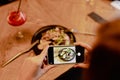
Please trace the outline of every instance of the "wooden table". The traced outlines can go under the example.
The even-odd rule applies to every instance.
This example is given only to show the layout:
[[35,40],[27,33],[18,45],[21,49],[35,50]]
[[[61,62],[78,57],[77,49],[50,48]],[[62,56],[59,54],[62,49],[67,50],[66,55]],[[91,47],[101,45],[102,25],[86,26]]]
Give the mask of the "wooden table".
[[[9,5],[0,6],[0,65],[15,55],[19,52],[25,49],[31,45],[31,41],[32,37],[37,30],[43,26],[53,24],[58,24],[66,27],[70,29],[74,29],[79,31],[79,33],[75,33],[76,40],[79,41],[87,43],[92,46],[93,42],[94,44],[95,38],[97,36],[90,35],[92,34],[96,35],[96,31],[100,24],[96,22],[86,15],[91,12],[94,11],[108,21],[114,19],[119,15],[120,11],[116,9],[111,6],[109,1],[107,0],[92,0],[89,2],[86,1],[88,0],[23,0],[22,3],[21,9],[27,16],[27,21],[23,25],[16,27],[12,26],[8,24],[6,19],[9,12],[13,10],[16,10],[18,5],[18,1],[8,4]],[[34,51],[31,51],[26,54],[21,56],[5,67],[4,68],[0,68],[0,80],[17,80],[20,70],[20,68],[25,58],[29,56]],[[47,73],[40,78],[40,80],[53,80],[60,75],[69,69],[74,65],[72,64],[68,64],[70,65],[61,65],[48,71]],[[24,37],[19,37],[22,35]]]

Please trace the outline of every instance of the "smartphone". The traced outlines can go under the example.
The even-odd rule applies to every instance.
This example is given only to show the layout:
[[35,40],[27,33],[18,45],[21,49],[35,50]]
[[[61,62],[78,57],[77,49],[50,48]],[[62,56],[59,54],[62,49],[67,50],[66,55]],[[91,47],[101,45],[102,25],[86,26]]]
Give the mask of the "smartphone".
[[75,63],[80,63],[84,61],[84,48],[80,46],[76,45],[77,46],[73,45],[69,46],[64,46],[58,45],[60,46],[49,46],[48,51],[48,63],[51,64],[60,64]]

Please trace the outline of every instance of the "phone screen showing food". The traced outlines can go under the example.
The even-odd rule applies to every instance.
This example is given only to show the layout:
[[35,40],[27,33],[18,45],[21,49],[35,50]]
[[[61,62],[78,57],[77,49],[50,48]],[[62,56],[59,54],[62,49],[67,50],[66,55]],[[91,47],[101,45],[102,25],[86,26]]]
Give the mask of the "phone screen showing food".
[[48,63],[51,64],[59,64],[74,63],[79,63],[84,61],[84,48],[80,46],[50,46],[48,50]]

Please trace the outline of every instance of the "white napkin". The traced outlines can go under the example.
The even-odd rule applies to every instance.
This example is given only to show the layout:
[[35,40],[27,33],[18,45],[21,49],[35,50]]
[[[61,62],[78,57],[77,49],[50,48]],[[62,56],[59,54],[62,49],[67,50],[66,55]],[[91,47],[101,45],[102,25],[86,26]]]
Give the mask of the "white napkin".
[[120,1],[112,1],[111,4],[113,7],[120,10]]

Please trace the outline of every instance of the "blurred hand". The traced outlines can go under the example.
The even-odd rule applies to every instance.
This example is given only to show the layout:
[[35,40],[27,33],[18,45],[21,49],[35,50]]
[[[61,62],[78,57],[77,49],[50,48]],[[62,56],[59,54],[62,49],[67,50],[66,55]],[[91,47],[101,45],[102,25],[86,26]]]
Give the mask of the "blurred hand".
[[85,43],[81,42],[77,42],[73,44],[75,45],[79,45],[85,48],[85,52],[84,61],[85,62],[76,64],[72,67],[76,67],[87,68],[89,67],[89,58],[90,60],[89,55],[91,55],[87,53],[90,52],[92,48],[91,47],[91,46]]
[[19,80],[38,80],[40,77],[41,76],[45,73],[50,69],[55,66],[51,65],[47,65],[46,57],[47,53],[48,46],[47,48],[46,46],[45,50],[44,48],[40,55],[36,56],[30,57],[26,59],[25,60],[21,68],[21,72],[19,78]]

